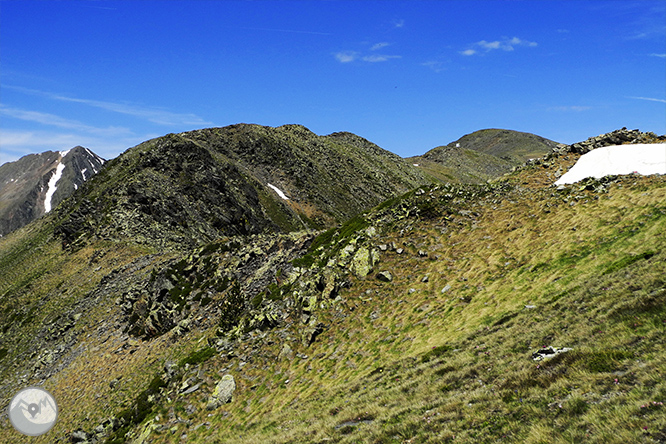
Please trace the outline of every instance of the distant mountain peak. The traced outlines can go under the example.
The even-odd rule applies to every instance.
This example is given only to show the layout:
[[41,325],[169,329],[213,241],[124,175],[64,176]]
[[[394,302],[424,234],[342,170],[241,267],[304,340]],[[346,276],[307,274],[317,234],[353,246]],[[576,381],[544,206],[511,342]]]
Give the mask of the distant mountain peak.
[[0,235],[4,235],[23,226],[50,211],[79,188],[82,184],[100,171],[105,160],[86,147],[77,146],[70,149],[61,151],[49,151],[25,156],[14,162],[10,162],[0,166]]
[[439,179],[449,182],[480,183],[503,175],[513,168],[521,165],[531,158],[539,158],[551,151],[558,143],[534,134],[504,129],[490,128],[476,131],[466,135],[446,145],[435,147],[423,155],[411,158],[428,172]]

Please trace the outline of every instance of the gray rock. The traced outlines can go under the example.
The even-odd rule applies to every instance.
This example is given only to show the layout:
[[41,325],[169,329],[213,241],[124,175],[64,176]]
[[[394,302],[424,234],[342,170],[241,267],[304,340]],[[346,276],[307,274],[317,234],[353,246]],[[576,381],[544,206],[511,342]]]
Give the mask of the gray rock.
[[322,322],[317,322],[317,318],[313,317],[310,321],[307,327],[303,330],[302,343],[306,347],[310,345],[315,341],[316,337],[324,331],[325,326]]
[[232,375],[227,374],[219,381],[209,399],[206,408],[209,410],[214,410],[224,404],[231,402],[233,394],[236,388],[235,381]]
[[70,436],[70,439],[72,443],[87,443],[90,436],[89,434],[84,431],[80,429],[73,431]]
[[532,359],[535,361],[539,361],[551,358],[559,354],[567,352],[572,350],[572,348],[564,347],[560,348],[551,346],[548,346],[536,351],[532,353]]
[[377,277],[380,281],[387,282],[391,282],[393,278],[390,272],[388,271],[383,271],[379,273],[378,273]]
[[398,254],[402,254],[404,251],[404,249],[402,248],[398,248],[397,250],[396,248],[396,253]]
[[448,283],[441,291],[442,294],[447,293],[451,288],[451,287]]
[[164,365],[164,369],[166,376],[167,374],[167,379],[168,379],[172,378],[175,374],[178,368],[178,364],[172,361],[167,361]]
[[287,344],[285,343],[283,346],[281,351],[278,356],[278,359],[283,360],[285,360],[283,359],[289,360],[293,359],[293,351],[291,347]]
[[200,384],[195,384],[195,385],[188,388],[181,393],[183,395],[189,394],[194,392],[198,390],[200,388]]

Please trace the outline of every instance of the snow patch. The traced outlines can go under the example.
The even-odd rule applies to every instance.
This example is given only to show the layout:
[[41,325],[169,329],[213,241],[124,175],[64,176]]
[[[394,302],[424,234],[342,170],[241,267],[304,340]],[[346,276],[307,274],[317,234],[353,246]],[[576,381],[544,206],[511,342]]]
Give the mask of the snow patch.
[[71,150],[60,151],[59,153],[61,157],[62,158],[63,158],[72,150],[70,149]]
[[660,174],[666,174],[666,144],[630,144],[597,148],[583,155],[571,169],[556,181],[554,185],[572,184],[588,177],[601,178],[608,175],[621,175],[635,173],[643,175]]
[[461,146],[460,143],[456,143],[456,148],[459,148]]
[[56,168],[55,172],[49,181],[44,203],[45,213],[51,212],[51,202],[53,195],[57,189],[56,183],[60,180],[65,166],[63,163],[59,163]]
[[415,163],[412,165],[417,167],[420,165],[416,163]]
[[87,180],[85,173],[86,173],[87,169],[88,168],[83,168],[85,169],[81,170],[81,174],[83,178],[83,180]]
[[267,186],[274,190],[279,196],[280,197],[285,200],[289,200],[289,198],[279,189],[275,186],[269,183],[268,182]]

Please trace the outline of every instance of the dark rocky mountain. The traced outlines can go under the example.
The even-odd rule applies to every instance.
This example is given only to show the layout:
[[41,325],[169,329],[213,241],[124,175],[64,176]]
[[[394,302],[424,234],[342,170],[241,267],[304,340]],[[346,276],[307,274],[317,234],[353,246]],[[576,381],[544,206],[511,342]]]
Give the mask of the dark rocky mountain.
[[408,159],[423,168],[427,172],[445,182],[480,183],[500,176],[525,163],[528,159],[542,157],[556,147],[558,143],[533,134],[503,129],[484,129],[466,135],[447,145],[434,148],[423,155]]
[[0,235],[4,235],[25,225],[54,208],[100,170],[105,161],[87,148],[78,146],[69,150],[58,152],[48,151],[43,153],[27,155],[14,162],[5,163],[0,168]]
[[401,158],[351,133],[336,133],[321,137],[299,125],[286,125],[275,128],[256,125],[240,124],[221,128],[212,128],[165,136],[142,143],[109,162],[105,169],[65,206],[58,210],[58,231],[67,245],[82,237],[121,238],[159,247],[186,247],[211,241],[223,236],[258,234],[264,232],[284,232],[325,228],[345,220],[389,198],[429,181],[424,173]]

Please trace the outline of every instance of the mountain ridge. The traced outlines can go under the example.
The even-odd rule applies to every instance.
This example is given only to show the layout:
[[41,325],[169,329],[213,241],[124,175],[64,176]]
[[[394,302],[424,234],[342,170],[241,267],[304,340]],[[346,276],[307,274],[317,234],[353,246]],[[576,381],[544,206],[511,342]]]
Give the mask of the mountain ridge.
[[223,236],[255,234],[267,231],[282,232],[323,228],[344,220],[388,198],[429,181],[425,174],[399,157],[357,136],[342,133],[319,137],[301,125],[286,125],[276,128],[246,124],[219,127],[163,136],[140,144],[107,163],[107,167],[86,186],[91,190],[75,195],[70,204],[59,209],[57,231],[67,246],[88,237],[122,238],[163,248],[167,246],[189,248],[194,243],[209,242]]

